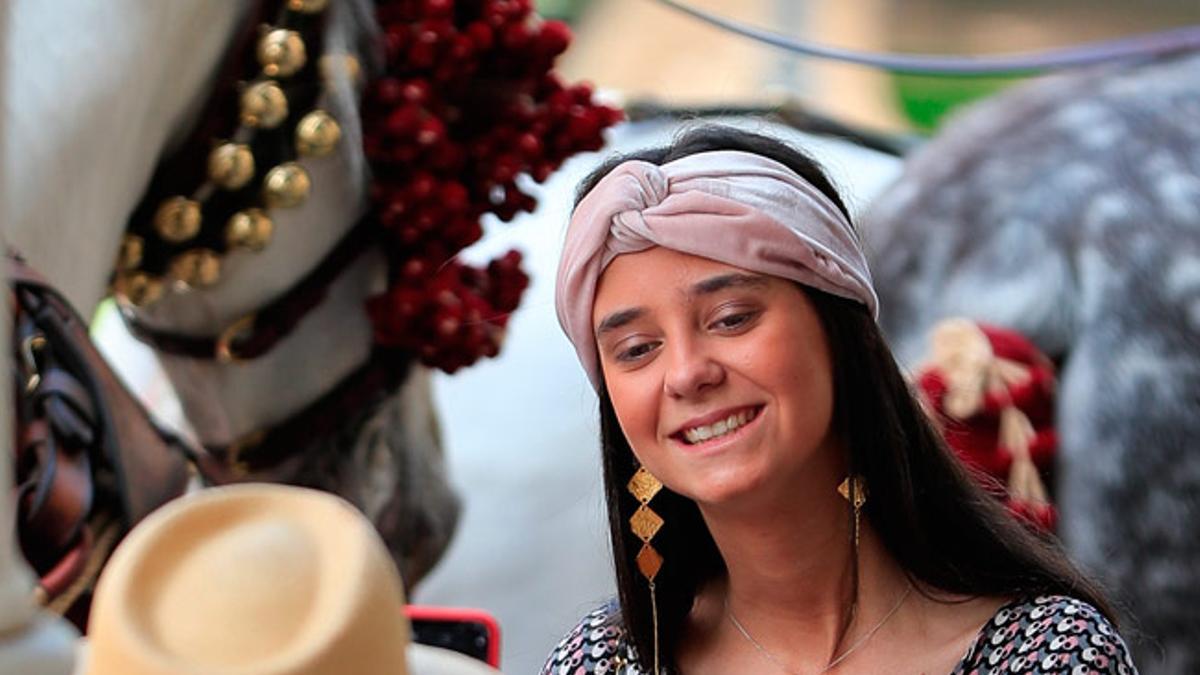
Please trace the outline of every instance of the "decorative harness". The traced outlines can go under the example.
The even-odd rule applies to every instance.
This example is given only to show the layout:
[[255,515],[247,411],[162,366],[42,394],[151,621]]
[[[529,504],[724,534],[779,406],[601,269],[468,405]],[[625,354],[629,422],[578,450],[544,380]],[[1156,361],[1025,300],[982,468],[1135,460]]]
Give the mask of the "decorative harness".
[[64,615],[74,606],[84,607],[83,614],[69,614],[79,624],[83,620],[92,583],[115,543],[135,523],[163,503],[184,493],[187,485],[189,447],[176,436],[156,426],[138,400],[130,394],[89,339],[87,325],[71,307],[69,303],[18,257],[8,256],[14,352],[16,468],[17,531],[21,547],[40,580],[35,592],[38,600]]
[[[270,472],[358,411],[377,403],[404,380],[414,359],[450,372],[498,351],[507,319],[528,282],[515,251],[478,270],[457,262],[453,256],[480,237],[479,217],[491,211],[506,219],[535,205],[514,183],[519,171],[543,179],[570,154],[601,145],[600,131],[620,117],[617,111],[590,103],[590,88],[567,88],[546,73],[550,58],[567,45],[558,22],[545,22],[530,30],[530,5],[487,1],[480,6],[481,20],[461,27],[451,6],[418,17],[411,2],[378,2],[376,10],[384,36],[382,74],[366,86],[363,108],[364,147],[372,168],[371,208],[303,279],[259,310],[235,320],[215,335],[185,335],[144,325],[135,311],[166,294],[210,285],[220,278],[221,254],[237,248],[260,250],[268,244],[275,212],[302,204],[312,185],[307,173],[294,159],[327,155],[341,139],[339,125],[327,111],[309,108],[318,103],[322,82],[340,68],[354,81],[361,74],[357,60],[348,55],[309,58],[320,52],[326,0],[260,2],[258,16],[275,16],[273,27],[257,28],[258,18],[240,35],[221,70],[221,82],[206,106],[203,121],[178,151],[160,164],[126,234],[112,288],[132,333],[161,352],[231,364],[266,354],[322,302],[331,284],[369,248],[382,247],[388,259],[390,290],[367,303],[376,336],[369,360],[320,399],[275,427],[250,433],[226,446],[208,446],[196,462],[209,482],[221,483]],[[512,99],[525,106],[525,123],[542,131],[511,136],[520,127],[516,114],[505,135],[489,132],[469,115],[502,115],[480,96],[504,99],[492,82],[475,94],[468,85],[485,76],[513,87]],[[497,38],[524,36],[528,73],[454,61],[461,73],[429,60],[420,47],[443,50],[448,61],[471,46],[482,64],[486,52],[515,48]],[[437,86],[454,93],[439,100]]]
[[[354,225],[314,268],[279,297],[212,336],[187,335],[151,328],[138,319],[136,308],[154,303],[165,294],[212,286],[220,280],[223,255],[238,249],[261,251],[270,243],[277,211],[302,206],[312,190],[312,181],[297,159],[322,157],[333,152],[341,137],[340,125],[329,112],[316,107],[331,69],[340,65],[353,78],[358,67],[349,55],[339,62],[320,58],[327,21],[327,0],[260,1],[233,42],[198,124],[179,149],[160,162],[140,203],[135,207],[125,233],[112,288],[131,333],[160,352],[227,363],[256,358],[268,352],[323,301],[332,283],[377,241],[378,228],[368,215]],[[368,362],[311,405],[270,430],[256,431],[227,446],[208,446],[193,457],[204,479],[212,484],[228,483],[271,468],[287,457],[271,448],[300,448],[330,432],[351,412],[372,404],[404,379],[407,359],[375,352]]]
[[484,0],[470,6],[390,0],[374,3],[380,30],[380,74],[364,86],[363,146],[372,170],[369,209],[320,262],[287,292],[212,336],[182,335],[150,328],[136,314],[168,293],[184,293],[219,282],[224,254],[236,249],[257,251],[269,244],[278,210],[299,207],[310,194],[311,178],[297,159],[327,156],[342,139],[339,123],[318,105],[325,77],[344,77],[361,85],[359,62],[347,54],[322,56],[328,0],[258,0],[232,45],[196,129],[155,171],[145,196],[134,209],[116,261],[111,288],[133,333],[163,352],[230,363],[266,354],[323,300],[330,285],[371,246],[382,246],[388,263],[389,289],[366,304],[375,331],[371,356],[360,368],[289,420],[223,447],[193,448],[155,424],[104,363],[69,304],[18,260],[13,265],[14,357],[17,399],[19,534],[23,550],[41,579],[38,599],[83,625],[91,584],[111,549],[129,527],[187,487],[188,459],[208,483],[284,477],[298,451],[333,433],[348,418],[379,403],[405,379],[415,360],[450,372],[498,352],[505,325],[528,282],[513,251],[478,270],[453,258],[482,235],[480,217],[490,212],[506,221],[535,204],[516,182],[520,174],[542,181],[569,156],[602,146],[601,132],[620,118],[620,111],[593,103],[590,86],[565,84],[548,69],[570,40],[563,23],[535,21],[527,0]]
[[[293,159],[330,153],[341,132],[329,113],[312,108],[320,92],[316,62],[306,58],[306,48],[319,54],[325,25],[324,1],[260,2],[238,36],[197,126],[180,150],[161,162],[142,201],[134,208],[117,262],[112,289],[133,332],[164,351],[230,361],[264,354],[321,301],[329,285],[371,244],[370,228],[361,223],[352,228],[321,263],[289,291],[259,312],[260,321],[246,320],[213,341],[146,330],[134,317],[130,307],[154,302],[166,292],[210,285],[219,279],[220,255],[236,248],[262,249],[272,231],[271,210],[301,204],[308,191],[307,173]],[[87,326],[69,303],[22,261],[13,255],[10,263],[17,390],[17,462],[18,534],[23,552],[38,575],[37,600],[83,626],[94,581],[112,549],[129,528],[158,506],[185,493],[189,459],[210,484],[241,479],[253,468],[239,456],[240,446],[199,450],[155,425],[141,404],[123,386],[88,338]],[[397,384],[408,370],[403,364],[375,358],[324,397],[270,433],[271,447],[300,447],[313,436],[333,432],[332,421]],[[243,86],[247,52],[256,60],[262,76]],[[213,138],[232,124],[237,127],[229,141],[213,144]],[[274,15],[276,29],[260,28],[262,16]]]

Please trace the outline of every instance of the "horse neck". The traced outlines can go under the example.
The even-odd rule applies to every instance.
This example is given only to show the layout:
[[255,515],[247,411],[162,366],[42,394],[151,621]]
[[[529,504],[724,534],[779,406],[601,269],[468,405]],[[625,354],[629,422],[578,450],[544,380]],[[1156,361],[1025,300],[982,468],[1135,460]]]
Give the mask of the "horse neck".
[[158,158],[199,109],[223,53],[248,4],[191,0],[146,3],[139,0],[56,0],[16,0],[11,4],[8,30],[4,41],[6,76],[3,90],[5,143],[2,149],[4,192],[0,213],[7,244],[19,251],[87,317],[103,296],[128,215],[144,190]]

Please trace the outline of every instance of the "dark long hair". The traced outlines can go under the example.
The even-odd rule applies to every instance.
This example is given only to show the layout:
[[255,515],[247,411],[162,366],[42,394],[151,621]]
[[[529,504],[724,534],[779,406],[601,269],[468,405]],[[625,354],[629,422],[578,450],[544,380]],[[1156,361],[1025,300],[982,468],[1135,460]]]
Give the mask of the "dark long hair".
[[[967,596],[1027,597],[1039,594],[1066,594],[1093,604],[1115,623],[1115,615],[1100,589],[1077,570],[1054,541],[1031,532],[1009,515],[994,497],[986,493],[946,446],[914,396],[880,330],[864,305],[802,286],[815,308],[827,337],[833,369],[834,395],[832,430],[843,443],[850,472],[863,475],[871,492],[863,512],[884,545],[919,590]],[[674,659],[687,616],[702,585],[724,573],[724,563],[695,502],[664,487],[651,505],[666,523],[652,543],[665,560],[656,580],[661,660],[669,672],[677,670]],[[606,501],[623,626],[633,643],[644,670],[651,671],[654,641],[649,593],[635,561],[641,545],[627,525],[638,504],[625,487],[636,469],[636,460],[622,431],[607,391],[602,389],[599,404]],[[786,165],[826,195],[850,218],[844,203],[818,164],[807,155],[775,139],[728,127],[706,126],[689,129],[668,146],[610,159],[580,184],[579,199],[620,162],[637,159],[660,165],[685,156],[713,150],[739,150],[759,154]]]

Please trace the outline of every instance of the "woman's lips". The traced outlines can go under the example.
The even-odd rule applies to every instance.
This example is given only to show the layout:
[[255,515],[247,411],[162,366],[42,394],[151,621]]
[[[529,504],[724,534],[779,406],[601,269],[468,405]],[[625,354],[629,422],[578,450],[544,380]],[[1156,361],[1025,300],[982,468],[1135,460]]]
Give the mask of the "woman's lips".
[[686,447],[699,449],[739,435],[742,431],[756,422],[762,410],[762,404],[730,409],[696,418],[690,421],[674,433],[670,437]]

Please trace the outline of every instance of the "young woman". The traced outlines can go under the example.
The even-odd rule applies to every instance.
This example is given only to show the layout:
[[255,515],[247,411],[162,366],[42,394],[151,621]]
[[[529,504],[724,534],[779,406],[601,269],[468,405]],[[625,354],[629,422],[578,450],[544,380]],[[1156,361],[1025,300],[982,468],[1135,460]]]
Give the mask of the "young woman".
[[543,673],[924,673],[1135,672],[1106,601],[1053,544],[1024,529],[976,485],[945,447],[911,393],[875,323],[876,299],[860,244],[843,203],[818,166],[807,156],[775,140],[727,128],[705,127],[686,134],[671,146],[611,161],[585,181],[567,235],[557,286],[558,317],[599,395],[605,481],[619,600],[590,613],[555,649]]

